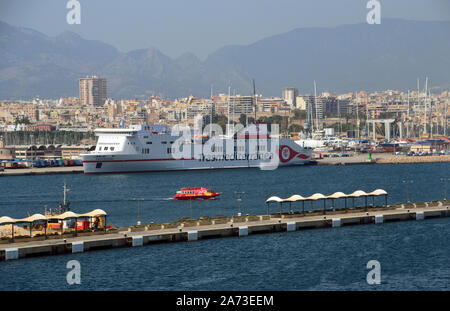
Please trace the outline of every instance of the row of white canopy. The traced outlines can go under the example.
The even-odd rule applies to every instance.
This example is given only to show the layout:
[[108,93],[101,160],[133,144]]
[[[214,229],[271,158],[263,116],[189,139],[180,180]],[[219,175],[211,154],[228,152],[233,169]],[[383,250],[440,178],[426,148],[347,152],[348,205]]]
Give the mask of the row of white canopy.
[[90,212],[82,214],[78,214],[70,211],[57,215],[45,216],[41,214],[35,214],[31,216],[24,218],[20,219],[16,219],[6,216],[0,217],[0,225],[6,224],[23,223],[31,223],[37,221],[46,221],[55,219],[60,220],[75,218],[79,218],[101,216],[107,216],[106,212],[100,209],[96,209]]
[[313,200],[330,199],[351,198],[364,197],[375,196],[386,195],[388,194],[385,190],[381,189],[377,189],[369,193],[367,193],[361,190],[357,190],[350,194],[346,194],[342,192],[336,192],[330,195],[326,196],[320,193],[316,193],[308,197],[304,197],[300,195],[293,195],[290,197],[285,199],[275,196],[270,197],[266,201],[266,203],[275,202],[283,203],[285,202],[308,201]]

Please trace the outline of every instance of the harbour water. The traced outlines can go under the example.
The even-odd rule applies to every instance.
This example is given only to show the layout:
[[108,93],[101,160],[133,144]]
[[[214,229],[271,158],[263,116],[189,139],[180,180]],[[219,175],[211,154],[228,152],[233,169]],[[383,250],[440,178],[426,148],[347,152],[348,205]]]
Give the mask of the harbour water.
[[[258,235],[245,237],[205,240],[197,242],[153,245],[140,248],[107,250],[79,254],[34,258],[0,263],[0,289],[56,290],[61,289],[94,290],[120,289],[131,290],[342,290],[350,289],[399,290],[448,290],[450,286],[450,239],[449,218],[418,221]],[[110,213],[109,221],[118,226],[134,224],[138,218],[137,203],[133,198],[145,198],[138,213],[142,223],[171,221],[191,215],[190,202],[180,202],[171,199],[177,189],[187,186],[206,186],[223,193],[218,200],[192,202],[192,216],[236,215],[238,211],[235,191],[245,191],[240,211],[244,214],[264,214],[266,210],[265,199],[272,195],[287,197],[293,194],[310,195],[317,192],[328,194],[338,191],[347,193],[359,189],[367,191],[383,188],[389,193],[388,202],[423,201],[442,199],[445,195],[445,183],[441,179],[448,178],[450,163],[429,163],[431,164],[397,165],[313,166],[278,169],[274,171],[263,171],[255,169],[88,176],[77,174],[69,175],[3,177],[0,181],[0,214],[15,217],[24,217],[28,213],[42,212],[45,205],[55,208],[62,196],[62,185],[65,179],[70,188],[69,197],[73,212],[86,212],[98,207]],[[66,281],[66,263],[73,259],[78,260],[82,268],[82,284],[69,286]],[[366,265],[369,260],[378,260],[381,265],[381,285],[367,285],[366,278],[368,271]],[[293,204],[293,209],[301,209],[300,205]],[[279,206],[274,204],[273,211],[279,211]]]

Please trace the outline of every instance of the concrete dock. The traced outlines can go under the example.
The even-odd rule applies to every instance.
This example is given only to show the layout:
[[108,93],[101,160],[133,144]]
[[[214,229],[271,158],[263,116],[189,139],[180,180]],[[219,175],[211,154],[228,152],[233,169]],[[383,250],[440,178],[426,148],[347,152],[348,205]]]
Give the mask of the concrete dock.
[[54,167],[32,168],[9,169],[6,169],[0,173],[0,176],[14,176],[35,175],[39,175],[62,174],[83,173],[83,166],[70,166],[68,167]]
[[[358,154],[347,157],[341,157],[316,159],[310,163],[313,165],[350,165],[373,164],[401,164],[450,162],[450,155],[421,156],[417,156],[393,155],[389,153],[380,153],[372,155],[373,161],[368,161],[368,154]],[[56,167],[34,168],[12,169],[6,169],[0,173],[0,177],[13,176],[36,175],[62,174],[83,173],[83,166],[73,166],[71,167]]]
[[352,155],[348,157],[325,157],[321,159],[316,159],[318,165],[349,165],[372,164],[405,164],[428,163],[435,163],[450,162],[450,155],[417,156],[395,155],[388,153],[378,153],[372,154],[372,161],[368,161],[368,154],[355,154],[349,153]]
[[379,224],[396,221],[421,220],[432,218],[450,216],[450,201],[440,201],[400,204],[384,207],[373,207],[331,211],[308,213],[296,212],[292,214],[277,214],[257,216],[247,216],[218,219],[213,219],[205,221],[192,221],[180,224],[165,224],[153,226],[147,226],[139,228],[132,227],[105,233],[80,233],[75,237],[72,233],[66,234],[62,237],[44,239],[41,235],[38,240],[28,238],[28,241],[18,241],[12,242],[5,240],[0,240],[0,261],[39,256],[44,256],[60,254],[66,254],[121,247],[133,247],[166,242],[194,241],[203,239],[236,236],[246,236],[251,234],[294,231],[299,230],[319,228],[335,228],[348,225]]

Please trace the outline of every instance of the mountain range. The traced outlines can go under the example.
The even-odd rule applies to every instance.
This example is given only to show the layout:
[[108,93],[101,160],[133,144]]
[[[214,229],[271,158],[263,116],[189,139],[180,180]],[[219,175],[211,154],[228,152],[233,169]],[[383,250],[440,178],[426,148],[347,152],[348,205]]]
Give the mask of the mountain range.
[[442,89],[450,88],[450,21],[411,21],[395,19],[383,19],[380,25],[358,24],[344,25],[331,28],[300,28],[263,39],[248,45],[233,45],[225,46],[212,53],[203,61],[191,53],[186,53],[177,58],[170,58],[154,47],[122,53],[113,46],[96,40],[87,40],[75,33],[67,31],[55,37],[50,37],[37,31],[0,22],[0,99],[25,99],[37,96],[44,98],[55,98],[78,95],[78,79],[92,74],[107,78],[109,98],[144,98],[154,94],[169,98],[181,97],[190,95],[208,97],[213,84],[214,93],[227,92],[228,86],[242,94],[250,94],[252,90],[252,78],[256,81],[257,92],[266,96],[280,96],[284,87],[297,87],[301,93],[311,93],[314,79],[318,84],[319,91],[342,92],[365,90],[369,91],[389,89],[415,89],[417,77],[423,79],[428,75],[431,87]]

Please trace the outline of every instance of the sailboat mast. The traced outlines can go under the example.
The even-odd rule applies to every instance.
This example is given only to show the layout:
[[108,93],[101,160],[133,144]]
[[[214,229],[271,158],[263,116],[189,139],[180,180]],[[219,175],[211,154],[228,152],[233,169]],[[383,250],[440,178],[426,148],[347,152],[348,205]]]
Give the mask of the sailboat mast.
[[236,94],[236,90],[234,90],[233,105],[232,118],[233,128],[233,132],[234,134],[235,116],[235,106]]
[[357,128],[357,138],[360,138],[359,131],[360,130],[359,127],[360,123],[359,125],[359,99],[357,95],[356,97],[356,110],[357,120],[356,124]]
[[[417,109],[420,109],[420,81],[418,77],[417,82]],[[419,123],[419,134],[420,132],[420,122]],[[420,121],[420,119],[418,120]]]
[[448,102],[448,98],[445,103],[444,121],[444,136],[447,136],[447,116]]
[[227,111],[227,136],[229,136],[230,119],[230,103],[231,91],[231,87],[229,86],[228,90],[228,94]]
[[369,127],[368,122],[369,118],[368,109],[368,97],[367,92],[365,97],[366,113],[366,136],[368,139],[369,135]]
[[[255,79],[253,79],[253,92],[254,108],[254,122],[256,125],[257,115],[257,101],[256,94],[255,83]],[[245,126],[248,126],[248,118],[247,121],[247,125]]]
[[424,134],[427,134],[427,91],[428,81],[428,77],[426,77],[425,87],[425,91],[424,108]]
[[210,111],[211,109],[210,114],[210,133],[209,137],[211,138],[212,134],[212,127],[213,111],[214,102],[213,95],[213,86],[211,83],[211,104]]
[[314,79],[314,99],[315,113],[316,125],[316,129],[319,130],[319,124],[318,115],[317,98],[316,82]]
[[410,99],[409,92],[410,92],[408,89],[407,96],[407,135],[408,139],[410,135]]
[[342,131],[341,115],[340,106],[340,101],[339,98],[337,103],[338,105],[338,111],[339,127],[339,135],[341,135]]

